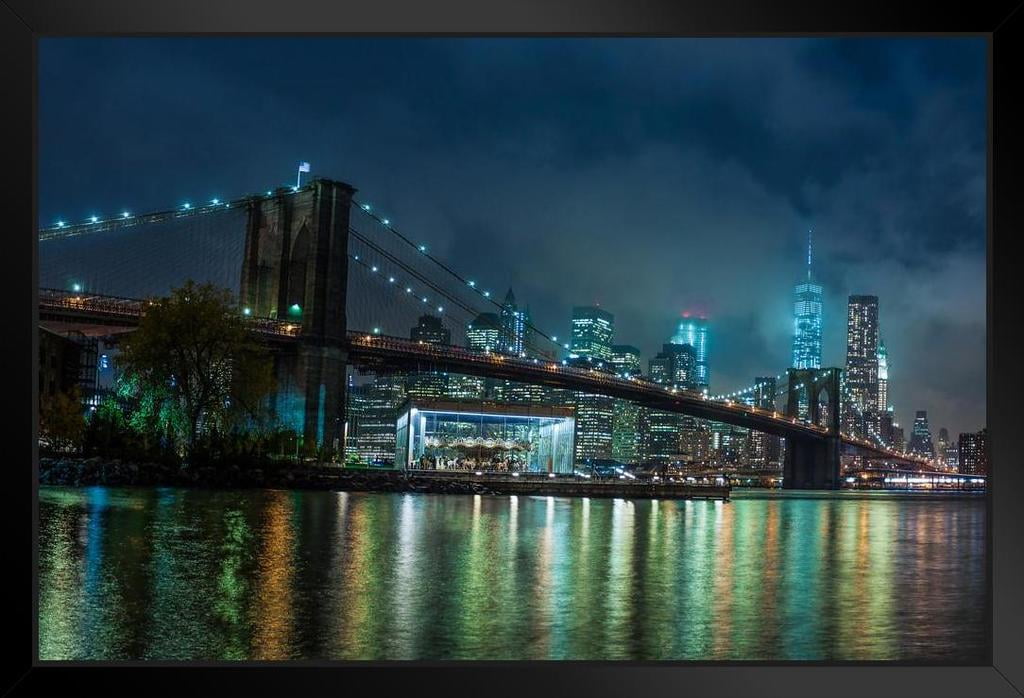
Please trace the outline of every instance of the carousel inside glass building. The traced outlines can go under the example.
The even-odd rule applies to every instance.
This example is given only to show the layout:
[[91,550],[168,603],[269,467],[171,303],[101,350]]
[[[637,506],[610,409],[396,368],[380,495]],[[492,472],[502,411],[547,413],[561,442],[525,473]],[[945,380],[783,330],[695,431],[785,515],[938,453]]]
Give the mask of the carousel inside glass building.
[[409,403],[400,411],[396,433],[396,463],[407,469],[422,470],[462,470],[466,471],[571,473],[575,422],[572,409],[448,402]]

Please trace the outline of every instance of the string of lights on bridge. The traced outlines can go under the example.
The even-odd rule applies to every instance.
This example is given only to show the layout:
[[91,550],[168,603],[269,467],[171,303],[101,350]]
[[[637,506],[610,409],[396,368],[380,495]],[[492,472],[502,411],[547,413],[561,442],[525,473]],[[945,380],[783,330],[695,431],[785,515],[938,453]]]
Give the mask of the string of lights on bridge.
[[[724,400],[748,394],[765,387],[770,384],[767,382],[762,382],[747,387],[743,389],[734,391],[730,393],[725,393],[713,396],[709,399],[718,400]],[[779,381],[787,374],[783,373],[775,376],[775,380]]]
[[[137,224],[154,222],[165,216],[181,216],[198,215],[218,212],[249,203],[255,195],[251,194],[229,200],[223,200],[216,197],[206,200],[208,203],[196,205],[189,199],[171,209],[135,215],[126,209],[114,216],[102,218],[95,213],[78,222],[73,222],[60,218],[51,226],[39,228],[39,237],[43,239],[62,234],[73,234],[77,231],[88,232],[112,225],[123,227]],[[262,196],[269,198],[293,195],[312,186],[308,185],[302,187],[293,185],[282,186],[275,190],[267,190]]]
[[[503,306],[493,298],[490,291],[480,287],[475,280],[469,279],[452,269],[428,252],[428,245],[421,243],[417,244],[396,228],[389,217],[382,216],[370,203],[353,199],[353,203],[368,216],[372,218],[422,254],[489,303],[499,309]],[[536,333],[556,345],[566,349],[570,348],[568,343],[559,344],[557,337],[553,335],[549,336],[531,323],[529,327]]]

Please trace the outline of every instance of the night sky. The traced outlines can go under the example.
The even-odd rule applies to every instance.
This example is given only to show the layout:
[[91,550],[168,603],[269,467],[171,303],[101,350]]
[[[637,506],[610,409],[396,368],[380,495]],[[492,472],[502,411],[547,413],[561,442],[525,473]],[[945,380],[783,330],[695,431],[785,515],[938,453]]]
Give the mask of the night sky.
[[310,161],[313,174],[348,181],[401,228],[430,243],[433,254],[502,296],[509,285],[547,333],[568,337],[572,305],[598,303],[616,316],[615,342],[637,345],[648,360],[672,334],[682,311],[706,314],[711,324],[709,359],[712,393],[734,390],[791,364],[793,284],[804,276],[806,229],[814,227],[816,279],[825,285],[824,364],[844,365],[848,294],[879,295],[881,335],[889,351],[891,401],[908,435],[915,409],[928,409],[933,434],[976,430],[985,424],[986,46],[982,39],[315,39],[41,39],[39,46],[39,224],[118,212],[166,209],[187,200],[226,198],[294,182],[297,162]]

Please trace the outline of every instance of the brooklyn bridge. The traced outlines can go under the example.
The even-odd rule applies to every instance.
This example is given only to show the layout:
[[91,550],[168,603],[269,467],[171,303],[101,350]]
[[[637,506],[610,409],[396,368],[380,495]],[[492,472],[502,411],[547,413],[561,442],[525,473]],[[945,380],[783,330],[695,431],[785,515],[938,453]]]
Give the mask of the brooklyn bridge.
[[[492,293],[433,254],[422,233],[410,232],[377,212],[347,183],[317,177],[304,186],[284,187],[227,201],[184,202],[162,211],[99,217],[76,223],[62,221],[39,232],[39,321],[47,328],[112,339],[134,330],[151,300],[190,278],[236,289],[240,311],[254,332],[273,349],[277,389],[274,400],[278,414],[287,415],[307,448],[345,443],[347,370],[441,372],[507,380],[616,398],[654,409],[737,426],[786,439],[783,486],[792,489],[834,489],[840,486],[840,453],[852,449],[870,459],[922,469],[931,467],[926,460],[891,447],[872,431],[865,439],[841,429],[841,414],[857,405],[844,393],[841,368],[778,370],[777,404],[755,406],[736,398],[753,390],[752,386],[721,397],[658,383],[602,365],[582,366],[565,360],[565,346],[533,324],[525,328],[521,351],[465,349],[466,329],[480,314],[502,310]],[[426,312],[436,316],[451,334],[451,343],[442,344],[406,339],[398,333]]]

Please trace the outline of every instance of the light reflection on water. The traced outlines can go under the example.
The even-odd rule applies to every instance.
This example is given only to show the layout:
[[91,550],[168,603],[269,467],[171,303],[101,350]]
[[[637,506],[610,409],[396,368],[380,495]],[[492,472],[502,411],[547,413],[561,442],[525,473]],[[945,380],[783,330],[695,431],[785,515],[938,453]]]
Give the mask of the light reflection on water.
[[307,492],[45,487],[40,490],[39,650],[41,659],[595,659],[984,661],[986,572],[985,499],[975,496],[941,498],[853,492],[812,495],[741,492],[730,502]]

